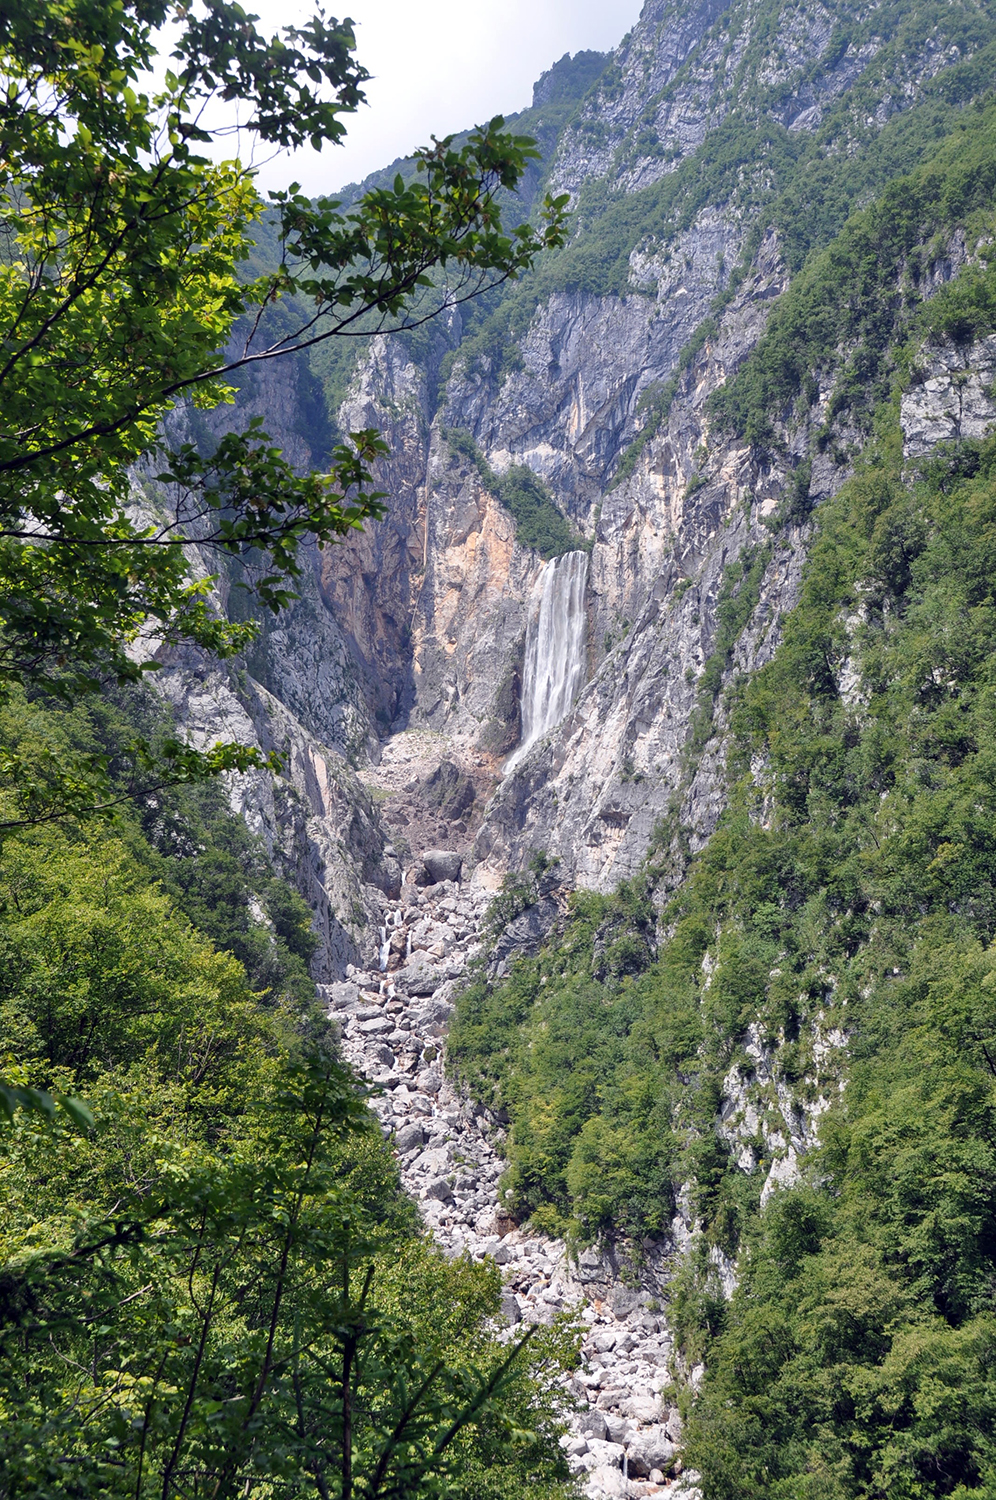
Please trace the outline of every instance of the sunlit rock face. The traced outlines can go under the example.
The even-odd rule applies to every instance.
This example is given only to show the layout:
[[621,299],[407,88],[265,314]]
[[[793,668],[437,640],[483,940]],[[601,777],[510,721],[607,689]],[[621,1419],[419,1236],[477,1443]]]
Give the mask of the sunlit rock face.
[[[322,561],[322,595],[346,635],[376,731],[438,734],[440,751],[476,775],[491,773],[493,796],[476,830],[473,854],[481,879],[493,883],[539,848],[561,857],[570,880],[605,889],[636,870],[677,792],[695,842],[707,837],[723,804],[722,756],[714,745],[689,780],[688,745],[704,667],[716,648],[717,609],[728,564],[769,544],[769,524],[831,394],[823,390],[803,423],[786,413],[781,443],[769,453],[710,430],[708,397],[733,376],[753,350],[791,277],[792,251],[763,215],[771,196],[764,153],[746,156],[736,184],[679,196],[679,175],[706,141],[747,128],[805,138],[826,129],[863,152],[891,120],[922,101],[939,71],[970,55],[910,30],[901,49],[856,26],[849,40],[820,3],[791,9],[779,21],[777,48],[752,7],[704,3],[691,8],[652,0],[561,132],[549,168],[549,184],[572,194],[580,240],[599,194],[614,194],[640,222],[612,275],[597,267],[537,293],[511,331],[482,344],[453,316],[429,355],[399,338],[385,340],[361,363],[337,425],[380,425],[393,449],[382,475],[390,494],[388,520]],[[481,476],[526,465],[590,548],[584,595],[584,666],[564,711],[535,738],[526,722],[529,633],[546,558],[523,544],[515,520]],[[753,612],[728,658],[724,679],[767,661],[797,593],[809,531],[801,520],[772,550]],[[957,371],[930,370],[909,408],[913,448],[952,423],[942,399]],[[811,505],[833,492],[850,468],[820,453],[808,487]],[[967,432],[985,418],[985,375],[955,423]],[[484,468],[448,439],[453,431],[472,437]],[[964,258],[964,246],[953,245],[944,279]],[[618,254],[606,218],[604,261]],[[877,106],[858,103],[873,81]]]
[[[387,494],[387,519],[308,560],[299,603],[268,626],[246,669],[307,735],[361,770],[387,756],[379,836],[414,860],[422,847],[458,846],[478,881],[493,885],[540,849],[560,858],[565,882],[607,890],[640,867],[662,819],[676,808],[698,848],[713,828],[725,800],[722,694],[716,700],[712,740],[690,751],[703,708],[703,673],[717,650],[718,610],[731,562],[765,555],[750,617],[725,649],[720,685],[766,662],[796,599],[811,525],[805,514],[772,532],[792,474],[827,412],[831,391],[820,389],[806,414],[777,413],[778,442],[765,449],[711,429],[709,399],[752,354],[799,261],[796,223],[767,214],[777,194],[771,152],[815,141],[822,161],[876,159],[877,143],[930,95],[942,70],[966,68],[986,26],[965,18],[955,42],[909,17],[899,40],[856,13],[846,26],[817,0],[782,11],[775,30],[754,5],[650,1],[601,74],[586,62],[569,111],[546,118],[568,76],[561,61],[540,88],[528,123],[544,140],[546,185],[570,193],[575,214],[572,245],[536,279],[502,291],[515,315],[491,335],[474,309],[456,309],[418,336],[374,339],[356,363],[346,397],[315,426],[313,381],[300,369],[275,367],[240,399],[302,467],[318,463],[331,434],[378,427],[392,450],[375,477]],[[909,461],[940,439],[978,434],[990,420],[994,360],[987,347],[933,351],[902,401]],[[586,551],[584,587],[539,627],[544,582],[563,566],[528,544],[493,481],[521,465],[535,475]],[[843,431],[836,449],[816,452],[808,485],[809,511],[845,480],[861,436]],[[475,792],[469,809],[446,821],[424,791],[443,762]],[[922,296],[952,276],[970,252],[958,235],[934,260]],[[536,733],[536,659],[544,653],[557,704]],[[740,164],[724,177],[713,164],[730,158]]]

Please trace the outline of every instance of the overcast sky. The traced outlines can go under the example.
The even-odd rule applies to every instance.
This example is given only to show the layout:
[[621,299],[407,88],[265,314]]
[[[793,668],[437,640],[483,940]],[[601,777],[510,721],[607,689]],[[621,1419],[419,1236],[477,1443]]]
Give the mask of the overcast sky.
[[[332,192],[428,142],[431,133],[440,136],[530,105],[532,82],[565,52],[612,49],[637,20],[642,0],[351,0],[327,5],[332,14],[350,14],[356,25],[358,58],[374,76],[366,88],[368,104],[349,120],[347,141],[340,149],[327,148],[320,156],[309,150],[267,165],[260,175],[261,187],[279,187],[296,178],[309,193]],[[261,29],[268,30],[306,18],[314,8],[302,0],[242,0],[245,10],[261,15]]]

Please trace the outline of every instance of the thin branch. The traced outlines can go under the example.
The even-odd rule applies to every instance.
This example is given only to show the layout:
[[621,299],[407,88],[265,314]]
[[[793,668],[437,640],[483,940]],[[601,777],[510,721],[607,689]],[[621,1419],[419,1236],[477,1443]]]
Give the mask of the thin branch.
[[211,1325],[214,1300],[221,1273],[221,1263],[219,1259],[215,1264],[207,1306],[202,1316],[202,1327],[193,1369],[189,1378],[187,1397],[172,1452],[163,1472],[162,1487],[162,1500],[168,1500],[171,1478],[181,1452],[183,1440],[197,1390],[197,1383]]

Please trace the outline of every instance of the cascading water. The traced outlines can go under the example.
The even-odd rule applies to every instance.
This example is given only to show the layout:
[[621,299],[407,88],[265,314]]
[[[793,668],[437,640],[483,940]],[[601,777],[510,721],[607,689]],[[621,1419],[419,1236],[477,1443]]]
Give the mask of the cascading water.
[[402,921],[401,911],[396,911],[389,915],[386,923],[380,927],[379,966],[381,972],[386,972],[391,950],[391,933]]
[[506,775],[522,760],[533,744],[557,724],[567,713],[583,681],[585,670],[585,593],[588,565],[588,552],[572,551],[547,562],[538,582],[540,597],[538,611],[528,625],[521,697],[522,734],[520,744],[505,765]]

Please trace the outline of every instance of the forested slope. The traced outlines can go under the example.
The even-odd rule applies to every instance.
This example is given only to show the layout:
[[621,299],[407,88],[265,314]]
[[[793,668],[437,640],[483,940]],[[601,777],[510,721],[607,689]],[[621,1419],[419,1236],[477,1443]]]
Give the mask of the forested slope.
[[[107,755],[121,802],[117,817],[5,830],[0,875],[0,1048],[7,1084],[85,1097],[94,1125],[18,1111],[0,1134],[0,1257],[0,1491],[10,1497],[184,1493],[188,1475],[213,1474],[223,1489],[263,1486],[269,1493],[341,1493],[344,1442],[357,1485],[420,1484],[427,1464],[448,1471],[451,1493],[491,1497],[566,1493],[548,1378],[570,1353],[570,1340],[554,1336],[509,1374],[492,1326],[501,1287],[495,1268],[445,1260],[427,1240],[413,1205],[401,1191],[392,1153],[348,1068],[306,968],[317,944],[306,903],[273,873],[263,849],[213,786],[135,791],[127,750],[137,730],[161,735],[171,727],[154,700],[133,693],[88,709],[14,701],[3,708],[4,743],[37,758],[80,752]],[[455,1422],[456,1443],[444,1461],[431,1456]]]
[[[686,1223],[693,1233],[665,1294],[688,1369],[705,1359],[705,1390],[692,1406],[687,1452],[711,1496],[987,1495],[996,1484],[993,1291],[996,1249],[996,1010],[992,985],[996,879],[993,663],[996,658],[996,437],[925,440],[921,407],[954,424],[972,381],[992,394],[996,275],[991,258],[995,161],[992,106],[975,110],[918,173],[895,182],[798,274],[749,360],[711,400],[711,444],[744,434],[758,447],[794,452],[798,479],[768,523],[768,542],[726,572],[716,653],[699,674],[699,711],[687,748],[686,779],[719,733],[726,767],[725,811],[703,850],[692,858],[677,796],[642,871],[610,897],[578,892],[562,933],[503,982],[480,980],[463,996],[449,1042],[452,1063],[472,1089],[510,1113],[506,1195],[511,1210],[586,1244],[603,1236],[629,1246],[634,1263]],[[754,607],[758,578],[800,520],[812,527],[800,596],[770,662],[748,677],[729,673],[730,649]],[[807,517],[809,467],[845,430],[853,475]],[[940,248],[961,237],[966,268],[940,285],[929,273]]]

